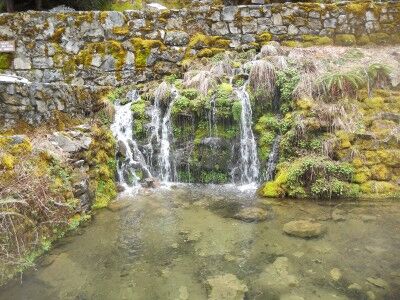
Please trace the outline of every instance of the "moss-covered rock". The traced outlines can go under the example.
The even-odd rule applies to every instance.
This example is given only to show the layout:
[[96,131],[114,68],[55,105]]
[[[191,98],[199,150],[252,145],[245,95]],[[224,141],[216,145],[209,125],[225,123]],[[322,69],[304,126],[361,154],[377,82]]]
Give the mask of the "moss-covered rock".
[[350,34],[339,34],[335,36],[335,44],[343,46],[351,46],[356,44],[356,38],[354,35]]

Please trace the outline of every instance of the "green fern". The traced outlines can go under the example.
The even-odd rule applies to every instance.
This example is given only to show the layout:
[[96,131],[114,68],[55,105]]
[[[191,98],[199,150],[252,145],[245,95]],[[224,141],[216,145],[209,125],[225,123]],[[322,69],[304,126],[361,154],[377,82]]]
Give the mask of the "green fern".
[[319,89],[326,98],[330,98],[337,99],[341,98],[352,97],[356,95],[358,90],[362,87],[366,85],[367,79],[365,75],[359,70],[354,70],[343,73],[332,72],[325,75],[320,79],[319,85]]

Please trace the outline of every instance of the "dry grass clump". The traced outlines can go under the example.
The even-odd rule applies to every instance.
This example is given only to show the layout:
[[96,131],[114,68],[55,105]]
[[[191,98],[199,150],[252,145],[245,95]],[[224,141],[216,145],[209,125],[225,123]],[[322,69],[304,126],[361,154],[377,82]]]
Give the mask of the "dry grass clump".
[[192,69],[186,72],[183,79],[183,85],[187,88],[193,88],[198,90],[201,94],[206,95],[208,94],[209,90],[215,88],[218,83],[222,82],[224,78],[228,78],[234,75],[234,70],[231,63],[231,57],[230,53],[225,53],[221,59],[217,61],[212,62],[212,64],[209,64],[197,69]]
[[171,86],[166,82],[164,81],[155,89],[153,94],[155,99],[157,99],[157,101],[164,102],[170,97],[171,93]]
[[42,154],[37,158],[33,153],[24,157],[8,171],[0,170],[0,276],[4,276],[4,269],[23,269],[31,264],[39,251],[46,250],[50,245],[55,232],[59,229],[59,234],[67,227],[69,218],[74,213],[73,206],[75,200],[71,190],[68,173],[63,169],[52,162],[48,162],[49,157]]
[[276,79],[277,75],[275,66],[272,63],[265,60],[257,60],[253,62],[253,64],[249,76],[249,84],[252,90],[257,93],[261,91],[263,95],[272,96],[274,95],[276,87]]
[[354,105],[344,101],[336,103],[325,103],[320,101],[315,105],[313,106],[312,110],[314,114],[318,119],[321,126],[332,132],[339,130],[343,130],[347,132],[356,132],[359,127],[360,114]]
[[212,73],[209,71],[190,71],[185,73],[183,81],[183,85],[187,88],[193,88],[198,90],[201,94],[206,95],[207,95],[208,91],[216,86],[216,81],[214,77],[213,79]]

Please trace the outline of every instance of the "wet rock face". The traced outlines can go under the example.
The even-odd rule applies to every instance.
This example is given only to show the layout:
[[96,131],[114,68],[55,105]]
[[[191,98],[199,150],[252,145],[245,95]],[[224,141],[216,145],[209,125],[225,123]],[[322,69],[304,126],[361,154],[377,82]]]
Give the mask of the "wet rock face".
[[207,284],[209,288],[209,293],[208,300],[240,300],[244,299],[245,295],[248,290],[247,286],[240,281],[235,275],[228,274],[212,277],[207,280]]
[[325,232],[325,228],[322,224],[318,223],[311,222],[306,220],[300,220],[298,221],[292,221],[284,225],[283,230],[287,235],[303,238],[315,238],[320,236],[324,234]]

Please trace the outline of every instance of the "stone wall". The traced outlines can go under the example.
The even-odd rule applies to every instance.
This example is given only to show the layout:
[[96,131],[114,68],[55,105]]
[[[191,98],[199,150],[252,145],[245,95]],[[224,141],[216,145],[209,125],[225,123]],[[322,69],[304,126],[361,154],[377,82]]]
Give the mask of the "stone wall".
[[33,81],[51,83],[62,82],[91,85],[118,85],[141,81],[172,72],[178,72],[180,65],[184,64],[194,57],[210,56],[229,48],[242,49],[257,48],[270,39],[284,41],[303,40],[307,46],[314,41],[316,36],[327,36],[316,43],[326,44],[335,41],[339,44],[365,44],[371,42],[381,43],[396,42],[400,39],[400,2],[385,2],[383,3],[339,3],[335,4],[295,3],[243,6],[200,6],[187,9],[158,11],[152,10],[116,12],[71,12],[67,13],[29,12],[0,15],[0,40],[16,39],[17,48],[14,54],[1,54],[0,67],[9,72],[16,73]]
[[60,112],[65,114],[67,118],[81,118],[89,116],[100,109],[102,104],[101,102],[102,96],[110,89],[106,87],[88,86],[76,86],[63,83],[51,84],[42,83],[22,84],[0,84],[0,128],[6,128],[14,126],[21,122],[34,125],[49,121],[54,116],[54,112]]

